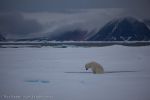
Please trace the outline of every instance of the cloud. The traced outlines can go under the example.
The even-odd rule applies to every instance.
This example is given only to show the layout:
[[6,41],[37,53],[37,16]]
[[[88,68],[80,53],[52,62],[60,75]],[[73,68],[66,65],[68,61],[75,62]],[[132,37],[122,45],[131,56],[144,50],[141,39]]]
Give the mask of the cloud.
[[66,31],[75,30],[77,29],[89,31],[89,33],[94,30],[96,31],[98,30],[104,25],[111,20],[115,18],[120,17],[132,16],[138,18],[146,18],[144,17],[150,18],[150,14],[142,11],[145,11],[145,9],[135,9],[115,8],[102,8],[100,9],[73,9],[68,11],[70,12],[34,12],[10,13],[0,13],[0,31],[2,32],[9,33],[6,35],[12,35],[8,37],[12,37],[13,36],[20,37],[18,36],[25,38],[25,36],[30,38],[47,36],[58,35],[65,32]]
[[70,13],[50,12],[46,12],[24,13],[24,16],[28,18],[36,19],[37,20],[41,23],[42,23],[45,28],[42,35],[44,35],[44,33],[47,33],[47,35],[56,34],[60,34],[64,32],[65,31],[77,29],[81,29],[85,30],[92,31],[96,29],[99,29],[105,24],[109,21],[116,17],[120,16],[120,15],[124,10],[125,9],[117,8],[104,8],[102,9],[86,9],[70,10]]
[[24,18],[24,16],[20,13],[8,12],[6,13],[0,13],[0,32],[5,35],[11,34],[12,36],[12,34],[15,35],[25,36],[29,34],[38,32],[42,31],[43,27],[37,20],[33,19],[28,19]]
[[[122,17],[131,16],[135,17],[139,19],[148,18],[150,18],[150,17],[149,13],[145,14],[147,12],[142,12],[146,10],[144,9],[139,9],[141,8],[136,9],[114,8],[103,8],[99,9],[78,9],[68,10],[70,11],[69,13],[55,12],[36,12],[24,13],[24,16],[28,18],[36,19],[37,20],[41,23],[42,23],[45,28],[45,30],[43,30],[43,34],[41,35],[48,35],[48,36],[52,34],[58,34],[58,35],[66,31],[77,29],[81,29],[91,31],[100,29],[101,27],[111,20],[118,17]],[[145,15],[147,16],[144,16]]]
[[0,0],[0,11],[13,11],[30,12],[46,12],[44,11],[51,12],[65,12],[66,10],[73,9],[89,9],[106,8],[143,8],[147,7],[150,8],[149,6],[150,4],[150,0]]

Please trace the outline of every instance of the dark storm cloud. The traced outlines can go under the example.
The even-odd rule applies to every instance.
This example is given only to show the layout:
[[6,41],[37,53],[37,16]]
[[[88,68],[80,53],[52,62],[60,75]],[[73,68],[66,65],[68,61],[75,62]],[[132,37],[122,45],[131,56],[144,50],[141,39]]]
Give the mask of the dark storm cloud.
[[12,13],[8,12],[10,13],[0,13],[0,32],[4,34],[4,33],[7,34],[5,33],[18,34],[23,34],[21,35],[25,34],[24,35],[26,34],[38,32],[42,30],[42,25],[41,25],[35,20],[29,19],[25,19],[21,13]]
[[38,12],[47,11],[54,12],[58,11],[61,12],[70,9],[83,9],[100,8],[146,8],[148,7],[149,9],[150,1],[150,0],[0,0],[0,11],[16,11],[33,12]]

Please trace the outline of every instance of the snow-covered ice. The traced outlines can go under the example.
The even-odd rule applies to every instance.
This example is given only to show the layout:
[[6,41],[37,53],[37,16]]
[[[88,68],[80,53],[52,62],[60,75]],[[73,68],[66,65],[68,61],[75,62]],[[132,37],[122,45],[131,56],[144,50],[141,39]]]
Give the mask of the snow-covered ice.
[[[150,46],[134,47],[120,46],[116,45],[114,46],[85,48],[81,47],[75,48],[67,47],[69,48],[51,48],[47,47],[37,48],[0,48],[0,100],[62,100],[150,100],[150,50]],[[84,65],[90,61],[96,61],[103,65],[105,72],[104,74],[92,74],[91,71],[86,72]]]

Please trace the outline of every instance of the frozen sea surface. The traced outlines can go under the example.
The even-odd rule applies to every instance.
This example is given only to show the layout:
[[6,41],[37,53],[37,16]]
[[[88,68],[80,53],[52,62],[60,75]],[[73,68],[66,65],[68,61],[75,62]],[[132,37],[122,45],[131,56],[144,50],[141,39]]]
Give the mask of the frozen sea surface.
[[[136,47],[132,47],[122,46],[114,45],[116,46],[101,47],[81,48],[83,47],[73,48],[50,48],[46,47],[40,48],[0,48],[0,100],[150,100],[150,46]],[[103,65],[105,72],[104,74],[92,74],[90,70],[88,71],[85,70],[84,65],[90,61],[96,61],[102,65]]]

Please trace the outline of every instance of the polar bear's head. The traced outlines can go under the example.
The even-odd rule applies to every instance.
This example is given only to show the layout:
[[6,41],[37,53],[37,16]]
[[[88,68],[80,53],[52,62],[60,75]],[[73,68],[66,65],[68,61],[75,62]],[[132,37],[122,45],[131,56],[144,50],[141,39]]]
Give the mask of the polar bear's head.
[[91,69],[91,64],[87,63],[85,66],[85,68],[87,71],[90,67]]

